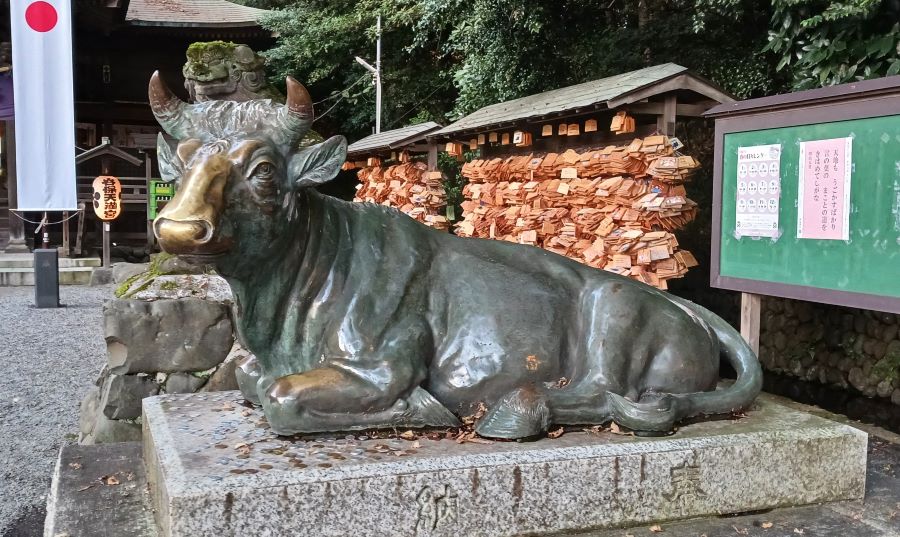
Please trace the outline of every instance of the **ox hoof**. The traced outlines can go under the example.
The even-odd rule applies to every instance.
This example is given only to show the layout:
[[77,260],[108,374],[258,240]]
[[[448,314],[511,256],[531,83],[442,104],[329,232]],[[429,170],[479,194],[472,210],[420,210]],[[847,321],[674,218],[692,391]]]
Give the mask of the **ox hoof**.
[[240,358],[236,362],[235,375],[239,389],[246,400],[257,406],[261,404],[257,388],[260,375],[260,368],[256,357],[252,353]]
[[550,427],[550,412],[543,395],[539,393],[533,388],[520,388],[501,399],[476,425],[475,432],[484,437],[503,439],[522,439],[531,438],[543,435]]

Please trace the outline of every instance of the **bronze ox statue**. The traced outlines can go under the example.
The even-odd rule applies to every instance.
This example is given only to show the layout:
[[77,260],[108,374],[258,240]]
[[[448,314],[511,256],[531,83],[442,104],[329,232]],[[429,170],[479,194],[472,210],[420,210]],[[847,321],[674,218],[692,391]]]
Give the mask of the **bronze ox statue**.
[[[246,102],[212,101],[189,105],[177,99],[154,73],[150,83],[150,105],[161,127],[178,142],[173,148],[160,134],[159,163],[163,176],[178,181],[177,193],[152,224],[162,249],[194,262],[211,264],[233,287],[238,335],[257,358],[239,365],[238,380],[245,398],[262,406],[273,431],[283,434],[389,427],[455,426],[480,403],[489,409],[475,427],[482,436],[516,439],[541,435],[552,425],[603,423],[612,420],[643,434],[667,432],[683,417],[734,412],[749,405],[761,389],[761,370],[754,353],[731,326],[703,307],[618,275],[591,268],[542,249],[498,241],[462,238],[433,230],[389,207],[346,202],[320,194],[314,187],[333,179],[345,159],[346,141],[340,136],[298,151],[296,142],[310,129],[314,112],[306,88],[288,77],[285,106],[265,99]],[[736,382],[718,390],[720,356],[737,370]]]

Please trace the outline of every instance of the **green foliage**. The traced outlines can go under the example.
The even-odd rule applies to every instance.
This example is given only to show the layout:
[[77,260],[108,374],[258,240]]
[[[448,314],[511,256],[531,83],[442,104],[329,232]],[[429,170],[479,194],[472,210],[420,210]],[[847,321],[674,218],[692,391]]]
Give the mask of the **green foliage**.
[[778,58],[777,70],[790,73],[792,89],[799,90],[891,75],[900,73],[900,22],[900,3],[890,0],[774,0],[768,46],[764,47]]
[[762,0],[726,0],[738,10],[723,11],[715,0],[647,0],[643,2],[592,2],[584,0],[560,0],[552,3],[535,0],[422,0],[424,16],[417,23],[416,46],[443,40],[441,51],[446,57],[454,59],[452,76],[459,93],[452,115],[459,116],[489,104],[666,62],[678,63],[705,75],[740,97],[758,96],[771,91],[773,70],[769,59],[758,53],[766,43],[765,26],[768,20]]
[[114,296],[118,298],[129,298],[150,286],[157,277],[168,273],[162,269],[163,262],[167,260],[176,257],[172,254],[162,252],[151,257],[151,260],[146,271],[132,276],[127,279],[119,286],[114,291]]
[[[467,181],[461,174],[462,165],[455,157],[441,151],[438,155],[438,168],[443,174],[445,179],[443,185],[445,190],[447,206],[452,208],[454,218],[451,223],[462,219],[462,213],[461,204],[464,201],[462,191]],[[466,160],[471,160],[471,154],[467,153]]]
[[900,72],[898,25],[900,4],[897,0],[647,0],[636,1],[536,0],[244,0],[248,4],[275,10],[263,19],[264,26],[278,34],[277,46],[266,52],[273,81],[290,74],[307,83],[316,100],[320,122],[316,128],[326,134],[341,132],[354,139],[371,133],[374,122],[374,93],[370,77],[352,58],[357,55],[374,63],[377,13],[383,16],[384,92],[383,130],[429,120],[445,123],[482,106],[665,62],[679,63],[708,78],[740,99]]
[[892,381],[900,378],[900,353],[890,353],[874,364],[872,371],[875,377],[882,380]]
[[278,33],[279,37],[275,47],[264,53],[268,60],[273,82],[291,74],[306,84],[317,102],[316,111],[319,118],[315,128],[325,135],[339,132],[353,139],[370,134],[374,126],[375,94],[371,76],[353,59],[359,55],[371,64],[375,63],[376,17],[379,12],[383,18],[383,130],[405,126],[413,116],[423,120],[445,121],[444,111],[453,94],[452,79],[445,64],[434,49],[424,46],[417,48],[414,55],[410,51],[414,38],[414,24],[422,15],[419,0],[308,0],[256,2],[259,7],[278,8],[261,21],[265,27]]

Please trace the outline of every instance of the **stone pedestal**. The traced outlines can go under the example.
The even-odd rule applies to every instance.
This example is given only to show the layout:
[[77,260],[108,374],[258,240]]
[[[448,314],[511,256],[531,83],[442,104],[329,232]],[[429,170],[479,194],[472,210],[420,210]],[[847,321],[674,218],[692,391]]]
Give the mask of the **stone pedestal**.
[[761,400],[745,419],[702,422],[683,426],[676,434],[661,438],[640,438],[609,433],[569,432],[559,438],[530,442],[457,443],[451,439],[374,439],[361,435],[324,435],[299,440],[276,437],[270,432],[260,411],[243,407],[238,392],[160,396],[144,400],[144,457],[160,534],[166,537],[241,535],[491,536],[539,535],[859,498],[865,493],[866,434],[853,428]]

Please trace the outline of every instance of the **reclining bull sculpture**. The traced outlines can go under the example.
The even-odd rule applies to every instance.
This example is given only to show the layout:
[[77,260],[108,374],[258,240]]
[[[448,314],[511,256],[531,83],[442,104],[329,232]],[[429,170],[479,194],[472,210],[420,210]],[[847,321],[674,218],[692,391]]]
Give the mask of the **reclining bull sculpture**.
[[[163,176],[180,181],[176,196],[160,213],[153,227],[162,248],[196,263],[211,263],[233,288],[238,335],[257,358],[240,365],[237,378],[245,398],[262,406],[274,432],[284,434],[389,427],[455,426],[480,403],[489,409],[475,428],[482,436],[515,439],[542,435],[552,424],[598,424],[611,420],[644,434],[667,432],[683,417],[733,412],[749,405],[761,389],[761,371],[756,357],[732,326],[702,307],[621,276],[595,269],[541,249],[497,241],[461,238],[429,229],[395,210],[378,205],[349,203],[319,194],[314,187],[333,179],[345,159],[346,141],[339,136],[298,151],[295,144],[309,129],[314,115],[308,92],[293,79],[287,78],[287,103],[213,101],[189,105],[176,98],[155,73],[150,81],[150,104],[162,128],[178,142],[174,149],[160,134],[158,159]],[[717,390],[720,355],[736,369],[738,379],[729,387]]]

